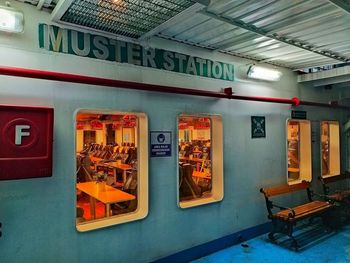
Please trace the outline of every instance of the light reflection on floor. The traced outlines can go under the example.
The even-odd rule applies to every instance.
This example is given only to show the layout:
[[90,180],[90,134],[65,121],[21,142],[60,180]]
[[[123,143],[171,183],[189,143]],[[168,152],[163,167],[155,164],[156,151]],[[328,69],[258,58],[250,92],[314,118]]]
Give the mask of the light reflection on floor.
[[261,236],[244,243],[249,244],[249,248],[244,248],[239,244],[218,252],[192,262],[199,263],[224,263],[259,262],[264,262],[272,263],[276,262],[311,263],[317,262],[322,263],[346,263],[350,262],[350,226],[347,226],[328,236],[316,242],[297,252],[269,242],[266,235]]

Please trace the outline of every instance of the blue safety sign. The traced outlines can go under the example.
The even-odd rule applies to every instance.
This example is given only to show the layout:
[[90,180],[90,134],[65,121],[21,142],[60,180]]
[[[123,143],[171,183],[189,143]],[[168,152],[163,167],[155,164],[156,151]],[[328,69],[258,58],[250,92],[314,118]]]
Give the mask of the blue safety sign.
[[171,156],[171,146],[172,140],[171,135],[171,131],[151,131],[150,133],[151,149],[150,147],[151,153],[151,157],[167,157]]

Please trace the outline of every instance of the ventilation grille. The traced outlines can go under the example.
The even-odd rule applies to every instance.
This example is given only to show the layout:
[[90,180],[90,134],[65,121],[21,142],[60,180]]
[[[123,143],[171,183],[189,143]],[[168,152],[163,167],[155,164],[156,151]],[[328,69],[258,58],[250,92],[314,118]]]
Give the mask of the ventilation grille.
[[183,11],[187,8],[194,4],[193,2],[186,0],[105,0],[75,0],[70,6],[61,18],[62,21],[107,32],[124,36],[135,38],[137,38]]

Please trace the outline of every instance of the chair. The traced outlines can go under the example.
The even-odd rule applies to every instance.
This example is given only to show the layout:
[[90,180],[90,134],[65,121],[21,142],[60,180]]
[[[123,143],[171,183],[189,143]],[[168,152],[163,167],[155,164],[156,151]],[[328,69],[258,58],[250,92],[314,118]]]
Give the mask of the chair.
[[77,171],[76,169],[77,182],[85,182],[92,181],[93,179],[92,177],[95,172],[95,171],[90,168],[91,164],[91,160],[88,154],[79,158],[77,158]]
[[129,213],[135,211],[137,208],[138,201],[137,198],[137,179],[138,181],[137,175],[137,171],[135,170],[130,173],[125,182],[121,190],[130,194],[134,195],[136,198],[133,200],[128,201],[112,205],[112,213],[113,215]]
[[85,221],[84,216],[83,218],[84,213],[84,209],[80,207],[76,207],[76,223],[80,223]]
[[125,161],[126,164],[131,164],[133,160],[137,159],[137,150],[135,149],[130,148],[128,154],[128,155]]
[[180,182],[179,187],[180,197],[180,201],[189,200],[201,197],[202,193],[202,189],[195,183],[192,177],[193,168],[191,164],[186,163],[181,166],[179,166],[179,170]]

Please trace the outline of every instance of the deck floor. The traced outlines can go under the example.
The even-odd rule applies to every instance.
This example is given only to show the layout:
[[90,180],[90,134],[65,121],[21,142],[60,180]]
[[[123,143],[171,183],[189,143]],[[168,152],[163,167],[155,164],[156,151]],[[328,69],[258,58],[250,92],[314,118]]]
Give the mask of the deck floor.
[[299,239],[306,244],[301,250],[297,251],[289,249],[287,245],[288,241],[282,241],[280,245],[276,245],[268,240],[267,235],[263,235],[243,243],[249,246],[245,248],[241,243],[194,261],[196,263],[222,263],[261,262],[267,262],[272,263],[276,262],[311,263],[317,262],[322,263],[346,263],[350,262],[350,226],[346,226],[335,232],[327,233],[323,230],[310,229],[308,234],[303,233],[299,235]]

